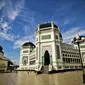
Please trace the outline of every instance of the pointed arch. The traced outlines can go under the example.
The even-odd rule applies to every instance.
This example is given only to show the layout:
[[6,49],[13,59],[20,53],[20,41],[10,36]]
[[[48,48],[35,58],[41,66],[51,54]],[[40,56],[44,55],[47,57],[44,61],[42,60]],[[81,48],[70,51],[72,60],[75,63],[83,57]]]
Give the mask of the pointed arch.
[[44,65],[49,65],[50,63],[50,56],[48,50],[46,50],[44,54]]

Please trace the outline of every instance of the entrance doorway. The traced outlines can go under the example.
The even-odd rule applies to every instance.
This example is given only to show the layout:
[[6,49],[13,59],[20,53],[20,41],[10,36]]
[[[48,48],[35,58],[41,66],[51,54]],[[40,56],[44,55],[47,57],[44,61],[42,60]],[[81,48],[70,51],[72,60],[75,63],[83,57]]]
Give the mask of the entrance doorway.
[[50,56],[48,51],[46,50],[44,54],[44,65],[49,65],[50,63]]

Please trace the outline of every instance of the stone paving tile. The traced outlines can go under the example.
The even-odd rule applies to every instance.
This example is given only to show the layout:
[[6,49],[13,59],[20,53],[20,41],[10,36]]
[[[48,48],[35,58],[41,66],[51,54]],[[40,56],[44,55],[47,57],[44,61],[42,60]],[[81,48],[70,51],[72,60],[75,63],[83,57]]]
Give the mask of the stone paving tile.
[[82,83],[82,72],[78,71],[73,71],[75,72],[68,72],[62,73],[48,74],[40,74],[36,75],[35,73],[29,73],[29,74],[26,72],[11,73],[1,73],[0,76],[0,85],[85,85],[85,84]]

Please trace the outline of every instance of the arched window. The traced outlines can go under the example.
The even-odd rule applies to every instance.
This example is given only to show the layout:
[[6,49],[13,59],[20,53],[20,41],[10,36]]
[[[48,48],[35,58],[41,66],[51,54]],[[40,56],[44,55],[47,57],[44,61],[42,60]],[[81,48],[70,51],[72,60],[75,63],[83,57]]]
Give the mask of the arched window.
[[26,65],[28,62],[28,56],[23,56],[22,63],[24,65]]

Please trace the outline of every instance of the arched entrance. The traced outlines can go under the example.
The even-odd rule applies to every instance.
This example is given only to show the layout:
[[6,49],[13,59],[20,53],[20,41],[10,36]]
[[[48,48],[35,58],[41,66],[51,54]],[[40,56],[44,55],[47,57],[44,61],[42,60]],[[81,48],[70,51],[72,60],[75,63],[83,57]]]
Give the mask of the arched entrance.
[[48,51],[46,50],[44,54],[44,65],[49,65],[50,63],[50,56]]
[[23,64],[26,65],[27,64],[27,60],[25,59],[24,58]]

